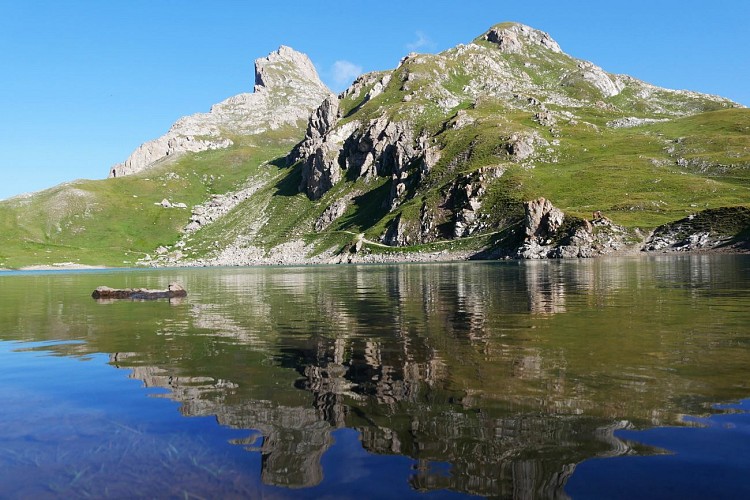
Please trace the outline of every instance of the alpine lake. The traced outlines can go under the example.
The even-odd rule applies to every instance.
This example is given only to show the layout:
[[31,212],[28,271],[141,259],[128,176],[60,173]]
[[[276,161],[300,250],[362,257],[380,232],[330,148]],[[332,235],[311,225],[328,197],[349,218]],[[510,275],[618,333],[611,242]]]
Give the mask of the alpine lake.
[[[0,272],[0,498],[451,498],[469,496],[513,498],[750,498],[750,255],[683,255],[563,261],[515,261],[437,264],[26,272]],[[175,280],[189,291],[185,299],[95,301],[90,294],[98,286],[164,288]]]

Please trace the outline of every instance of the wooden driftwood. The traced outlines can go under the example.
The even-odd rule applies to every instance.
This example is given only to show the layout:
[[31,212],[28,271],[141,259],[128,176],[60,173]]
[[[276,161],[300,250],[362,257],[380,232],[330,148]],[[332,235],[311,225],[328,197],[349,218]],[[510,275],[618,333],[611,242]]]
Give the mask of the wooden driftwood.
[[139,299],[143,300],[163,298],[174,298],[187,296],[186,290],[179,284],[174,282],[169,284],[166,290],[153,290],[141,288],[114,289],[109,287],[103,286],[97,287],[92,294],[93,299]]

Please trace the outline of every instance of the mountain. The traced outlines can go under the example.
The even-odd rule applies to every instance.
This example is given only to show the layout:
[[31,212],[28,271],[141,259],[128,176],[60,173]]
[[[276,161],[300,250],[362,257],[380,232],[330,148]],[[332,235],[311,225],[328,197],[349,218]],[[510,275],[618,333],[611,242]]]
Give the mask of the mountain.
[[256,92],[227,99],[206,113],[183,118],[164,136],[139,147],[128,160],[110,169],[112,180],[79,181],[25,198],[0,203],[0,227],[4,236],[0,266],[71,262],[114,265],[182,265],[456,259],[584,257],[615,253],[746,248],[749,224],[750,111],[722,97],[660,88],[627,76],[608,73],[594,64],[568,55],[548,34],[520,24],[506,23],[494,26],[471,42],[436,54],[408,54],[393,70],[364,74],[339,96],[332,95],[320,82],[308,58],[285,47],[256,63]]

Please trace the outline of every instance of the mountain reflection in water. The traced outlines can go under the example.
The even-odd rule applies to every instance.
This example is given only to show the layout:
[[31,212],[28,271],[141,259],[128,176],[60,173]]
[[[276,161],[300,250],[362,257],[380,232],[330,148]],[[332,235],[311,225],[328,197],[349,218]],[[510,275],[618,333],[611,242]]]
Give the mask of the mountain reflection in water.
[[[692,256],[683,258],[615,259],[575,262],[478,263],[474,264],[187,270],[99,274],[24,275],[1,277],[3,290],[14,289],[0,315],[7,340],[85,340],[55,347],[62,354],[110,353],[110,364],[129,370],[148,387],[166,388],[184,416],[214,416],[222,426],[247,430],[247,436],[231,442],[261,456],[262,483],[291,488],[313,488],[337,470],[324,470],[324,454],[336,445],[336,429],[357,429],[364,450],[381,455],[402,455],[415,460],[409,481],[415,491],[451,490],[471,494],[519,498],[566,497],[564,487],[579,462],[592,458],[651,452],[649,448],[618,439],[615,430],[684,423],[683,414],[710,414],[711,404],[750,396],[747,378],[750,307],[750,259],[743,257]],[[109,286],[154,286],[177,278],[191,294],[180,304],[117,302],[105,305],[76,298],[106,279]]]

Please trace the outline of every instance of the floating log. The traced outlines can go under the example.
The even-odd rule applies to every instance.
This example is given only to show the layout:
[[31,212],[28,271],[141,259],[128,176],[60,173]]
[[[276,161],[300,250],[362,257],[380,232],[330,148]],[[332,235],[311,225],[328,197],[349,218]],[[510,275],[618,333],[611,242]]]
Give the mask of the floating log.
[[187,292],[181,284],[172,282],[169,285],[166,290],[154,290],[142,288],[138,288],[116,289],[104,286],[97,287],[92,294],[92,298],[97,299],[131,299],[146,300],[164,298],[174,298],[187,296]]

